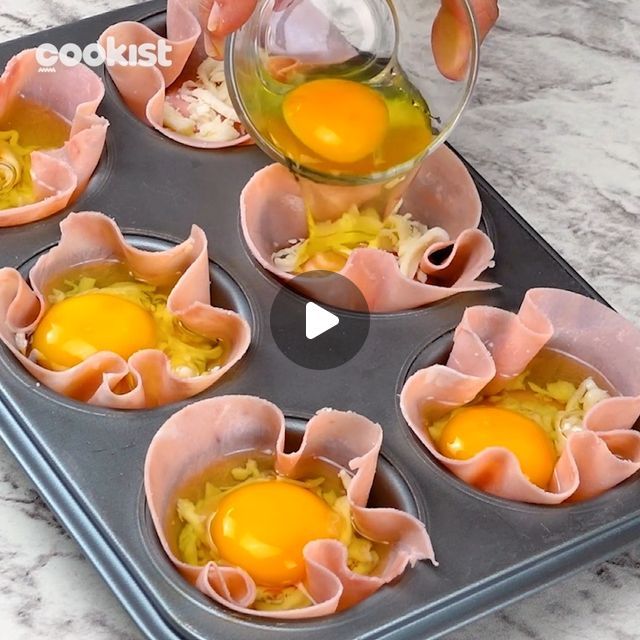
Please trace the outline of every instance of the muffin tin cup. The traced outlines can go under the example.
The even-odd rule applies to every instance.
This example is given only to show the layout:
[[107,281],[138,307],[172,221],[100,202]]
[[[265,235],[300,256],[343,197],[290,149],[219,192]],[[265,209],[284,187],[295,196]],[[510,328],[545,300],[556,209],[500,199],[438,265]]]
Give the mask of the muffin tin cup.
[[[107,410],[71,402],[37,385],[3,346],[0,350],[0,435],[39,488],[40,493],[81,546],[146,636],[155,640],[203,639],[248,640],[259,633],[262,640],[345,638],[398,640],[436,636],[633,543],[640,534],[640,494],[637,476],[593,500],[577,505],[542,507],[499,500],[466,486],[432,459],[404,422],[396,397],[410,372],[447,356],[452,332],[468,305],[484,304],[516,311],[527,289],[542,286],[564,288],[602,300],[513,210],[477,173],[470,169],[483,201],[483,222],[496,247],[496,267],[482,277],[504,285],[493,291],[458,295],[431,307],[393,314],[372,314],[369,335],[361,351],[345,365],[329,371],[306,370],[290,361],[276,348],[269,325],[271,305],[282,285],[249,257],[240,231],[239,195],[250,176],[270,161],[255,147],[208,151],[181,146],[147,127],[131,114],[109,87],[99,113],[111,120],[106,164],[73,209],[101,211],[113,217],[132,242],[144,248],[163,248],[186,237],[192,224],[200,225],[208,236],[215,303],[237,309],[252,325],[252,346],[240,362],[214,386],[191,400],[144,411]],[[226,394],[251,394],[272,401],[289,417],[289,426],[299,433],[311,415],[323,407],[355,411],[382,425],[384,438],[375,499],[412,511],[427,524],[440,567],[422,561],[358,606],[328,617],[298,622],[275,623],[233,613],[202,596],[178,575],[159,548],[146,507],[142,485],[145,454],[152,437],[170,415],[195,400]],[[114,22],[150,18],[160,25],[164,1],[150,2],[0,45],[0,66],[20,50],[43,42],[89,44]],[[24,273],[37,254],[58,243],[60,214],[38,223],[3,230],[0,236],[0,266],[20,267]]]
[[[542,511],[552,509],[565,511],[569,513],[579,513],[602,509],[602,498],[610,499],[620,488],[624,489],[629,484],[638,486],[640,482],[640,475],[636,474],[620,484],[610,489],[601,496],[575,502],[565,502],[555,505],[549,505],[521,502],[504,498],[487,493],[470,485],[455,475],[431,454],[413,431],[409,427],[403,417],[398,402],[398,413],[407,431],[407,444],[415,446],[425,458],[425,462],[430,468],[439,472],[459,490],[478,499],[502,508],[531,513],[533,518]],[[415,357],[408,365],[405,370],[404,379],[400,381],[397,393],[398,398],[405,383],[414,374],[421,370],[434,365],[445,365],[452,349],[455,329],[451,329],[419,350]]]
[[[255,315],[250,303],[243,291],[230,274],[217,264],[210,262],[209,270],[211,298],[211,306],[234,311],[248,323],[250,327],[254,324]],[[38,382],[21,365],[5,345],[0,353],[0,360],[4,360],[6,367],[23,385],[53,402],[81,412],[103,414],[111,411],[115,417],[123,410],[102,407],[68,398]],[[148,235],[129,233],[125,230],[123,239],[130,245],[138,249],[151,252],[167,251],[181,242],[177,239],[161,238]],[[47,247],[28,259],[16,269],[28,283],[29,274],[39,258],[48,252],[52,247]],[[224,377],[241,374],[245,362],[243,357]],[[153,409],[144,409],[136,411],[153,411]],[[180,403],[172,403],[174,407]]]
[[[163,132],[147,121],[144,117],[140,117],[133,112],[127,103],[114,78],[105,70],[104,76],[106,93],[118,104],[127,117],[139,123],[139,125],[147,128],[152,135],[157,135],[174,144],[183,145],[180,140],[189,141],[188,137],[171,131],[165,128]],[[167,39],[166,11],[162,10],[148,13],[136,21],[161,38]],[[169,86],[163,85],[166,92],[185,81],[184,68],[192,70],[194,49],[187,60],[185,67],[181,69],[177,79]],[[237,145],[247,145],[252,143],[247,134],[243,132],[236,141],[232,141],[226,146],[221,144],[220,149],[231,148]],[[203,146],[192,139],[193,145],[185,143],[188,147],[205,151],[215,150],[215,147],[208,147],[205,141]],[[168,40],[169,44],[182,41],[182,37],[176,40]],[[120,37],[115,34],[108,34],[112,37]],[[178,136],[174,139],[173,135]]]
[[[141,543],[145,548],[150,560],[155,566],[159,579],[198,607],[204,607],[210,615],[223,618],[228,617],[237,618],[263,626],[273,626],[273,622],[249,615],[239,615],[209,599],[194,587],[182,579],[165,553],[159,539],[148,508],[143,486],[140,486],[137,510],[138,518],[138,529]],[[417,503],[419,491],[416,487],[412,487],[402,475],[382,454],[378,462],[378,470],[372,487],[368,507],[389,507],[399,509],[417,517],[428,525],[426,505]],[[299,449],[306,424],[311,417],[310,414],[304,417],[285,416],[286,422],[286,431],[285,450],[289,452]],[[407,575],[406,572],[394,581],[394,585],[402,583]],[[305,627],[314,621],[310,620],[302,623]],[[367,605],[369,599],[362,604]],[[252,454],[248,451],[247,458]]]

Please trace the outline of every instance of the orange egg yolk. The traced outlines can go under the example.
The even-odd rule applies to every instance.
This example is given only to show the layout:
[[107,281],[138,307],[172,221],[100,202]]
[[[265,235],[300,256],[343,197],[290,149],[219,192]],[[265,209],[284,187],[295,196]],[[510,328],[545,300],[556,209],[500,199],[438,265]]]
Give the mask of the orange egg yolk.
[[464,409],[452,416],[445,426],[439,440],[438,447],[441,453],[450,458],[464,460],[471,458],[488,447],[503,447],[512,452],[517,458],[523,473],[531,482],[544,489],[548,486],[553,473],[557,457],[553,443],[542,427],[532,420],[515,412],[502,408],[482,406],[477,406]]
[[335,512],[318,496],[302,486],[279,480],[267,480],[244,485],[226,495],[221,501],[211,524],[212,539],[224,561],[242,568],[260,585],[270,587],[283,587],[297,584],[304,579],[305,571],[303,556],[303,549],[308,542],[319,539],[338,538],[342,527],[341,516]]
[[285,122],[297,138],[310,149],[324,159],[341,164],[347,164],[359,161],[376,151],[382,144],[387,133],[389,125],[389,111],[382,96],[373,89],[354,81],[339,79],[320,79],[305,83],[294,89],[284,98],[282,110]]
[[32,339],[32,346],[49,367],[55,370],[62,370],[75,366],[97,352],[104,351],[114,352],[126,359],[139,350],[156,347],[156,331],[154,319],[150,313],[135,303],[112,295],[96,293],[67,298],[55,304],[47,311],[37,327]]
[[300,269],[300,272],[304,273],[314,271],[318,271],[339,272],[346,265],[347,257],[339,253],[332,251],[327,251],[318,253],[303,264]]

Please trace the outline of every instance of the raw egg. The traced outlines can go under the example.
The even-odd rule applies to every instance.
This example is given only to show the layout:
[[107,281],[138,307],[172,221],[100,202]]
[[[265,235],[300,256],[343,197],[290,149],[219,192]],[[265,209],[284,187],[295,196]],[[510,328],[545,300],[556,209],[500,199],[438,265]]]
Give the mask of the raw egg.
[[176,554],[187,564],[199,566],[212,562],[245,570],[256,584],[257,593],[253,608],[260,610],[286,610],[306,607],[311,604],[304,587],[306,572],[303,550],[308,543],[319,540],[336,540],[346,547],[347,563],[351,571],[365,575],[372,574],[386,545],[369,540],[356,531],[352,523],[349,502],[338,469],[322,460],[310,460],[305,468],[310,474],[295,480],[276,474],[271,457],[256,451],[255,457],[234,457],[190,481],[177,495],[186,496],[177,500],[175,515],[168,520],[169,538],[176,540]]
[[231,492],[222,500],[211,525],[212,539],[225,561],[236,565],[246,570],[258,584],[274,587],[281,587],[293,585],[303,580],[305,573],[303,550],[306,544],[314,540],[330,538],[336,539],[340,536],[342,519],[325,501],[302,486],[280,480],[271,480],[246,485]]
[[141,349],[153,349],[156,345],[156,329],[152,314],[140,306],[130,301],[116,296],[99,293],[94,293],[65,299],[51,307],[41,320],[33,336],[32,345],[48,368],[55,370],[62,370],[75,366],[96,353],[103,351],[113,352],[126,359]]
[[382,143],[387,133],[389,125],[389,113],[385,102],[381,95],[366,85],[350,80],[326,78],[305,83],[291,91],[285,98],[283,104],[283,115],[286,123],[299,140],[322,158],[340,164],[354,163],[373,153]]
[[346,264],[348,257],[336,251],[322,251],[317,253],[311,258],[310,258],[299,267],[299,272],[302,273],[317,271],[339,272]]
[[21,145],[41,149],[53,149],[62,147],[69,138],[71,133],[71,124],[57,113],[46,107],[21,96],[17,96],[11,102],[8,108],[0,118],[0,131],[12,130],[18,133]]
[[552,476],[557,457],[553,443],[542,427],[532,420],[513,411],[497,407],[483,406],[475,406],[461,409],[450,418],[440,436],[438,447],[442,454],[450,458],[462,460],[469,459],[489,447],[503,447],[513,453],[517,458],[523,473],[530,481],[543,489],[547,487]]
[[14,98],[0,117],[0,210],[32,204],[36,198],[33,182],[31,176],[31,155],[33,151],[62,147],[70,135],[70,124],[52,110],[19,96]]
[[19,141],[19,135],[16,130],[0,131],[0,210],[21,206],[32,203],[36,199],[31,174],[31,148],[22,146]]
[[272,256],[275,265],[286,272],[298,274],[313,271],[325,271],[338,272],[344,268],[352,251],[359,248],[379,249],[391,253],[396,257],[401,273],[409,278],[419,277],[419,263],[429,245],[448,240],[450,236],[442,229],[438,228],[436,233],[424,224],[416,220],[408,213],[401,214],[395,213],[383,218],[374,208],[366,208],[362,211],[355,205],[336,220],[317,222],[310,220],[308,224],[309,237],[275,252]]
[[127,360],[135,353],[147,349],[158,349],[167,355],[174,374],[180,377],[194,377],[205,373],[222,364],[226,349],[223,340],[199,335],[182,324],[167,308],[168,294],[181,274],[171,274],[172,281],[161,286],[138,279],[124,264],[112,262],[82,265],[62,275],[49,286],[48,299],[50,305],[29,340],[29,355],[44,367],[58,371],[73,367],[99,352],[112,352]]
[[[608,389],[614,390],[598,373],[566,356],[550,350],[544,350],[530,364],[530,368],[512,380],[497,394],[477,397],[471,404],[455,410],[428,426],[429,433],[438,450],[446,457],[459,460],[468,460],[489,447],[501,447],[513,453],[517,459],[522,472],[532,483],[546,490],[554,473],[555,465],[572,433],[583,430],[585,414],[598,403],[611,396]],[[562,374],[562,378],[548,379],[553,374]]]
[[272,145],[297,168],[302,167],[330,175],[351,176],[367,176],[401,167],[405,172],[410,164],[420,159],[434,139],[429,110],[420,93],[399,73],[390,73],[377,83],[354,77],[319,76],[312,73],[281,82],[256,82],[251,95],[251,103],[246,105],[258,133]]

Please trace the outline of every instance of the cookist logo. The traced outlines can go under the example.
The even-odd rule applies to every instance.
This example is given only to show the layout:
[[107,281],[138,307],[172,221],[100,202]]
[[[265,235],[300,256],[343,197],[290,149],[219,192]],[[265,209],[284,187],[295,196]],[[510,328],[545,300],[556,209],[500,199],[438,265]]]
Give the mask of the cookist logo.
[[67,43],[59,48],[50,43],[41,44],[36,51],[36,60],[40,67],[39,72],[56,72],[55,66],[59,63],[67,67],[77,66],[82,63],[90,67],[98,67],[104,64],[108,66],[139,67],[151,67],[155,66],[168,67],[172,65],[168,56],[172,51],[172,46],[164,40],[160,40],[156,43],[145,43],[138,45],[117,45],[114,37],[110,36],[105,39],[105,46],[99,43],[92,43],[83,48],[74,43]]

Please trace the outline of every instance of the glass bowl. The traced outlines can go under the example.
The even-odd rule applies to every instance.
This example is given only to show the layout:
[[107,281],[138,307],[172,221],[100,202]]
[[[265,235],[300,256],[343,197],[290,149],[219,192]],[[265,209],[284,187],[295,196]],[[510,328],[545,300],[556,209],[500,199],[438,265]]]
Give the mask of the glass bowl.
[[[255,141],[271,158],[289,167],[297,175],[319,183],[348,185],[370,185],[405,177],[430,153],[443,143],[453,130],[470,98],[478,73],[479,43],[476,21],[469,0],[456,0],[457,19],[463,22],[468,40],[467,64],[457,80],[448,79],[439,70],[432,48],[432,26],[441,7],[440,0],[397,0],[393,3],[383,0],[261,0],[249,21],[228,39],[226,72],[230,95],[239,116]],[[329,68],[331,76],[357,79],[365,83],[399,71],[428,106],[432,137],[427,145],[405,161],[383,171],[363,174],[324,172],[288,158],[267,133],[264,112],[265,100],[277,99],[291,90],[296,80],[281,81],[277,74],[289,64],[307,69],[316,67]],[[453,31],[441,27],[439,34],[441,48],[443,38],[454,37]]]

